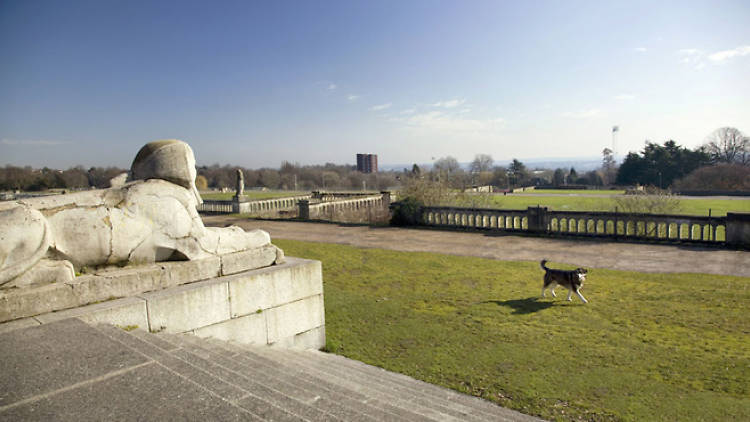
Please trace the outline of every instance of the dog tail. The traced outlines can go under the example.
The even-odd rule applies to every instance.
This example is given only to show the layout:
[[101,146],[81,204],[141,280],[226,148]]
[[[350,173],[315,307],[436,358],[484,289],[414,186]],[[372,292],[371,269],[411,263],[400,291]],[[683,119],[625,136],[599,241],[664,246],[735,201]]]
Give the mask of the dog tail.
[[545,264],[546,264],[547,260],[546,259],[542,259],[544,260],[541,260],[540,265],[543,270],[547,271],[548,269]]

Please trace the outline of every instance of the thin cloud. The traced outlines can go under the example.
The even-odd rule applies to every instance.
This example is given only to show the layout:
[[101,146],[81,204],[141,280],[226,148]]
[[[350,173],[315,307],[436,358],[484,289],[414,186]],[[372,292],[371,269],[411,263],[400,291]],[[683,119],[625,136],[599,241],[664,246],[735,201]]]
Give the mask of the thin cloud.
[[337,85],[333,83],[330,83],[327,87],[328,90],[335,90],[337,89]]
[[708,59],[716,63],[722,63],[730,59],[743,56],[750,55],[750,46],[741,46],[734,49],[721,51],[708,55]]
[[705,67],[705,59],[704,61],[705,53],[699,49],[689,48],[681,49],[676,52],[681,57],[680,62],[686,65],[693,66],[697,71]]
[[358,95],[350,95],[346,98],[350,101],[355,101],[361,97]]
[[370,110],[373,111],[378,111],[387,109],[391,107],[392,105],[392,103],[387,103],[383,104],[377,105],[371,107]]
[[404,115],[413,114],[416,112],[416,109],[412,108],[408,109],[406,109],[400,112],[400,114]]
[[647,50],[647,48],[643,47],[637,47],[633,48],[633,51],[640,53],[646,52]]
[[0,144],[11,146],[28,146],[33,147],[54,146],[70,144],[70,142],[63,141],[45,140],[23,140],[5,139],[0,140]]
[[442,111],[427,111],[429,112],[419,113],[401,121],[405,124],[407,129],[421,133],[493,133],[503,128],[506,122],[503,118],[485,119],[478,119],[468,118],[464,115],[460,113],[456,114]]
[[585,110],[573,112],[566,112],[561,115],[567,118],[582,119],[586,119],[598,117],[601,113],[601,110],[597,109],[592,109],[588,110]]
[[465,103],[467,101],[464,99],[451,99],[453,100],[440,101],[436,103],[430,104],[435,107],[452,108],[456,107]]
[[701,50],[690,48],[686,48],[688,49],[682,49],[678,50],[678,54],[686,56],[692,56],[696,55],[701,54]]
[[614,97],[615,100],[624,101],[631,100],[635,99],[635,95],[629,94],[619,94]]
[[413,128],[423,129],[447,132],[445,131],[456,132],[478,131],[485,129],[485,125],[482,121],[452,116],[439,111],[432,111],[428,112],[422,113],[413,116],[407,120],[407,124]]

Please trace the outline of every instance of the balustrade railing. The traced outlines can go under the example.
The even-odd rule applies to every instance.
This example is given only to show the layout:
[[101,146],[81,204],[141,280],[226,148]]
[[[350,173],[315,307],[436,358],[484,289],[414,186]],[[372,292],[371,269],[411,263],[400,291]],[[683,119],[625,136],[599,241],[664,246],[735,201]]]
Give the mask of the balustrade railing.
[[421,224],[429,226],[437,226],[537,233],[617,238],[624,239],[670,241],[724,242],[726,238],[726,217],[709,217],[695,216],[598,212],[551,211],[545,208],[529,208],[525,210],[508,210],[473,208],[443,207],[423,207],[421,215]]
[[297,208],[297,205],[300,200],[309,200],[312,195],[298,195],[292,197],[274,198],[259,200],[246,200],[242,201],[236,200],[204,200],[203,203],[196,206],[197,212],[212,213],[231,213],[258,214],[271,213],[280,211],[293,210]]

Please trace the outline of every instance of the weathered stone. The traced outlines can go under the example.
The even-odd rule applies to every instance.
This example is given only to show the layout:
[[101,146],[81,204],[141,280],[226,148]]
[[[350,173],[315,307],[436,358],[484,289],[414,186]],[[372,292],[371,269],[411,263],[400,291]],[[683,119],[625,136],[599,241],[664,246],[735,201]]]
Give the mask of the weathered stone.
[[162,331],[177,333],[188,331],[230,319],[230,309],[228,291],[226,282],[215,279],[181,286],[166,290],[141,295],[147,302],[150,330],[153,332]]
[[271,265],[276,261],[277,255],[277,248],[269,244],[262,247],[221,255],[221,271],[222,275],[229,275],[252,269],[266,267]]
[[[196,260],[218,255],[247,251],[246,255],[227,258],[225,274],[270,265],[276,260],[276,252],[267,233],[260,230],[245,232],[238,227],[220,228],[205,228],[195,206],[202,202],[194,183],[196,174],[194,153],[186,143],[175,140],[150,142],[139,151],[132,164],[129,182],[111,188],[0,204],[0,256],[8,257],[0,262],[0,285],[7,287],[34,283],[47,278],[49,282],[70,280],[64,271],[50,271],[50,266],[39,263],[45,254],[57,260],[71,262],[76,269],[124,263],[147,263],[174,260]],[[14,283],[6,284],[28,272],[34,273]]]
[[227,278],[229,285],[229,293],[231,298],[232,316],[238,316],[250,314],[260,309],[265,309],[292,302],[311,296],[322,294],[322,272],[320,262],[295,258],[289,258],[285,264],[267,268],[263,268],[250,272]]
[[285,349],[321,349],[325,347],[325,327],[321,326],[310,330],[287,337],[279,339],[274,343],[269,346]]
[[78,301],[79,306],[99,301],[125,297],[155,290],[168,283],[169,275],[160,267],[155,265],[130,268],[123,268],[117,271],[111,271],[98,274],[79,277],[68,283]]
[[75,271],[73,265],[68,261],[52,260],[43,258],[37,262],[34,271],[27,271],[14,279],[4,287],[24,287],[49,283],[49,280],[56,280],[60,282],[72,281],[75,277]]
[[71,308],[80,304],[69,285],[59,283],[55,284],[46,285],[31,289],[7,289],[0,291],[0,321],[6,321],[14,319],[32,316],[56,310]]
[[147,362],[146,358],[134,352],[124,349],[122,345],[108,338],[83,322],[69,319],[50,324],[44,324],[37,327],[5,333],[0,336],[0,353],[3,357],[0,361],[0,407],[21,401],[30,397],[50,392],[118,370]]
[[34,317],[40,322],[45,324],[69,318],[77,318],[88,323],[105,323],[117,325],[123,327],[138,327],[144,329],[148,329],[148,317],[146,307],[146,301],[140,298],[132,297],[130,298],[118,299],[57,312],[48,313]]
[[317,295],[301,300],[264,311],[268,327],[268,342],[272,343],[324,325],[324,308],[322,295]]
[[208,337],[223,340],[230,340],[234,342],[245,344],[267,344],[267,334],[265,313],[258,309],[259,312],[237,318],[234,318],[215,324],[197,329],[193,332],[198,336],[203,338]]
[[31,327],[36,326],[41,323],[32,317],[23,318],[3,323],[0,323],[0,333],[3,333],[19,329]]
[[44,217],[39,211],[26,206],[17,206],[9,208],[11,203],[0,203],[0,257],[4,257],[0,263],[0,284],[13,279],[24,273],[44,256],[51,242],[51,235],[49,227]]
[[52,244],[55,249],[79,268],[88,265],[97,265],[105,263],[110,255],[112,242],[111,223],[108,210],[104,207],[97,207],[93,208],[74,208],[62,210],[47,217],[52,231]]
[[221,275],[221,257],[217,256],[212,256],[202,259],[190,261],[166,262],[158,264],[165,268],[169,276],[168,285],[164,284],[160,287],[164,288],[214,278]]

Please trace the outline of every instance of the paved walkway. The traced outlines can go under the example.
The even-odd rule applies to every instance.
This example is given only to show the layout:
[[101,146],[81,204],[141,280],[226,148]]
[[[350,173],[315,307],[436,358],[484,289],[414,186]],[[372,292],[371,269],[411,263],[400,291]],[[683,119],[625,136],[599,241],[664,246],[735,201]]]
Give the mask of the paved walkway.
[[410,229],[387,227],[348,226],[339,224],[247,219],[223,216],[203,216],[205,224],[211,226],[237,225],[245,229],[262,229],[268,231],[272,238],[323,242],[406,251],[423,251],[515,261],[538,261],[544,258],[552,261],[593,268],[604,268],[633,271],[670,273],[677,272],[735,275],[750,277],[750,252],[705,247],[620,243],[596,240],[575,240],[542,238],[473,232],[443,231],[428,229]]

